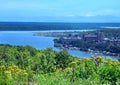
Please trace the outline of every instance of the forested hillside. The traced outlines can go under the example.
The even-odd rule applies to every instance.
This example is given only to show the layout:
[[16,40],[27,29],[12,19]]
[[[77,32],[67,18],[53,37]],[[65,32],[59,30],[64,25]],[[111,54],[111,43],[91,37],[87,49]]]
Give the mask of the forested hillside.
[[104,28],[105,29],[104,27],[115,27],[120,26],[120,23],[60,23],[50,22],[52,23],[48,22],[0,22],[0,31],[36,31],[40,30],[38,31],[45,30],[50,30],[48,31],[53,30],[83,30],[96,29],[94,30],[102,29]]
[[92,57],[88,59],[89,58],[80,59],[76,57],[74,57],[68,54],[67,51],[56,52],[50,48],[43,50],[36,50],[36,49],[29,46],[16,46],[4,45],[0,45],[0,85],[27,85],[28,83],[32,85],[77,85],[81,84],[84,85],[98,85],[102,84],[113,85],[120,85],[120,62],[113,60],[108,59],[104,59],[102,56]]

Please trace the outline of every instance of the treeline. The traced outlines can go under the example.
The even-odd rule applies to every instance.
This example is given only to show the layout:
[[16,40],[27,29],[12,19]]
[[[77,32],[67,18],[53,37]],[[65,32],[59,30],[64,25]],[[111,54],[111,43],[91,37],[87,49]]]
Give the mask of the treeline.
[[101,25],[102,26],[119,26],[120,24],[120,23],[53,23],[55,22],[51,23],[43,22],[44,23],[40,22],[0,22],[0,30],[3,31],[31,31],[46,30],[80,30],[84,29],[82,30],[97,29],[102,29]]
[[117,44],[114,42],[112,42],[112,43],[108,41],[100,42],[92,42],[94,41],[89,42],[85,42],[81,40],[79,41],[75,41],[75,40],[71,42],[67,45],[72,45],[74,48],[74,46],[82,49],[86,50],[90,49],[95,51],[99,51],[103,52],[104,51],[112,53],[120,54],[120,48],[119,44]]
[[74,40],[71,39],[70,41],[65,41],[64,43],[64,39],[54,39],[55,46],[58,47],[62,47],[67,48],[72,47],[76,47],[83,51],[88,51],[88,49],[90,49],[94,51],[98,51],[103,53],[104,52],[108,52],[110,53],[106,55],[110,55],[115,56],[120,56],[120,47],[119,42],[113,41],[112,42],[108,41],[99,42],[95,41],[85,41],[78,39],[80,40],[76,40],[72,39]]
[[4,45],[0,45],[0,65],[4,65],[6,66],[11,65],[15,65],[19,67],[27,70],[31,69],[35,71],[37,73],[46,73],[55,72],[53,71],[57,68],[61,68],[63,69],[67,67],[72,60],[74,58],[66,52],[68,51],[66,51],[57,52],[55,51],[50,48],[43,50],[36,50],[36,49],[29,46],[16,46]]
[[110,39],[120,39],[120,29],[103,29],[105,30],[100,30],[100,32],[103,32],[104,36]]

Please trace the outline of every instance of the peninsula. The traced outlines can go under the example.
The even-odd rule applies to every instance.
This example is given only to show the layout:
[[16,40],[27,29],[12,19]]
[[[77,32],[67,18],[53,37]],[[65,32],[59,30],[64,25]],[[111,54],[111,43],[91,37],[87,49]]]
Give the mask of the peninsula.
[[36,36],[40,36],[55,37],[54,42],[54,46],[62,49],[71,49],[76,50],[89,51],[102,53],[106,55],[117,56],[119,56],[120,58],[120,29],[103,29],[105,30],[101,29],[103,30],[88,31],[78,32],[80,31],[68,32],[47,32],[37,33],[33,34]]

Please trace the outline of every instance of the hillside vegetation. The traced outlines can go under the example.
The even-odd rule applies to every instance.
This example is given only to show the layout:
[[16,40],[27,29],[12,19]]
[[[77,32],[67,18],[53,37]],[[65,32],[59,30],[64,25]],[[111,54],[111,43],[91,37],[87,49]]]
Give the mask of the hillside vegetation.
[[108,85],[120,85],[120,62],[118,61],[107,59],[105,59],[101,56],[94,57],[81,59],[70,55],[64,50],[60,52],[57,52],[53,50],[50,48],[43,50],[36,50],[36,49],[29,46],[16,46],[4,45],[0,45],[0,85],[102,85],[100,84]]

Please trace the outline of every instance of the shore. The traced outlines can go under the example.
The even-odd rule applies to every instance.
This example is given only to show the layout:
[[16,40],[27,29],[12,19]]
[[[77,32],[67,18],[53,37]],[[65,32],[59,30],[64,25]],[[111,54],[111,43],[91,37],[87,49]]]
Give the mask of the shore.
[[81,48],[69,46],[65,45],[67,46],[63,46],[62,44],[58,44],[54,43],[54,46],[60,49],[74,50],[82,51],[86,52],[90,52],[94,54],[102,54],[108,56],[115,56],[119,58],[120,58],[120,55],[115,53],[112,53],[104,51],[96,51],[94,50]]

